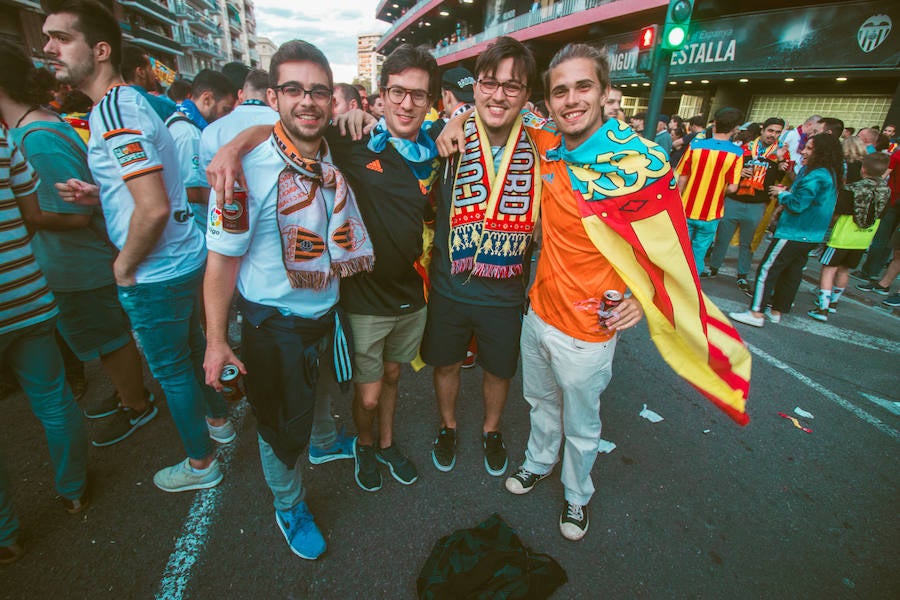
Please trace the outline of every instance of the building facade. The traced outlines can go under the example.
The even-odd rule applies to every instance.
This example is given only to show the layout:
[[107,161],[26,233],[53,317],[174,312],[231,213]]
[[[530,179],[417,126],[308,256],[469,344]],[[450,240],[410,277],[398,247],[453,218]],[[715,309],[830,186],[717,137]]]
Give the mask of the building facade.
[[[661,112],[684,116],[709,115],[723,105],[741,107],[753,121],[781,115],[793,126],[815,113],[842,118],[848,126],[858,127],[900,122],[900,3],[890,0],[816,2],[809,0],[708,0],[696,2],[685,49],[672,55],[669,78]],[[529,44],[535,53],[542,70],[552,56],[565,42],[580,41],[605,45],[610,58],[612,83],[623,90],[626,115],[647,108],[651,78],[636,71],[638,34],[644,26],[664,23],[668,0],[382,0],[376,10],[376,17],[391,24],[375,49],[386,54],[400,43],[429,44],[443,69],[462,64],[471,69],[478,54],[496,37],[507,34]],[[533,99],[540,99],[544,92],[536,88]]]
[[357,55],[358,65],[357,72],[360,82],[367,87],[370,92],[377,90],[379,86],[378,82],[381,66],[384,60],[384,55],[375,51],[375,47],[382,38],[381,34],[364,34],[357,37]]
[[259,68],[268,71],[270,67],[271,59],[277,50],[278,46],[268,38],[264,37],[258,37],[256,41],[256,47],[259,57]]
[[[253,0],[114,0],[112,9],[121,27],[124,41],[145,48],[165,85],[177,74],[190,79],[202,68],[220,68],[227,62],[236,61],[253,66],[259,66],[259,55],[256,49],[256,27]],[[42,64],[44,39],[41,30],[44,18],[39,2],[30,0],[0,0],[0,37],[23,47],[37,64]]]

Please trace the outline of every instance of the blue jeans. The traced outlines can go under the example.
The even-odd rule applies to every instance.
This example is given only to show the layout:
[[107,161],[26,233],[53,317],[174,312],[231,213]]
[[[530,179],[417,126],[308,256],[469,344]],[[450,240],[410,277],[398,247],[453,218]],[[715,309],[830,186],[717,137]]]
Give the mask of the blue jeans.
[[687,219],[688,230],[698,274],[703,272],[704,268],[704,262],[706,253],[712,244],[714,240],[719,223],[718,219],[710,221],[704,221],[692,219]]
[[709,267],[719,269],[722,265],[735,230],[740,227],[739,240],[738,275],[746,276],[750,273],[752,258],[751,244],[756,228],[763,216],[766,207],[766,203],[749,203],[726,198],[723,219],[720,220],[710,258]]
[[[54,337],[56,320],[51,320],[0,336],[0,354],[7,362],[29,400],[32,410],[43,425],[55,474],[56,489],[61,496],[71,500],[79,499],[85,493],[88,446],[87,432],[81,412],[75,403],[70,389],[66,382],[63,362]],[[18,521],[12,509],[10,488],[4,468],[0,463],[0,546],[11,545],[16,539]]]
[[199,270],[165,282],[142,284],[118,288],[119,299],[132,324],[133,329],[139,341],[151,372],[163,389],[174,421],[188,456],[194,459],[203,459],[213,452],[205,420],[206,415],[217,418],[227,416],[227,406],[221,395],[206,385],[203,364],[205,349],[205,337],[201,328],[198,296],[204,269]]

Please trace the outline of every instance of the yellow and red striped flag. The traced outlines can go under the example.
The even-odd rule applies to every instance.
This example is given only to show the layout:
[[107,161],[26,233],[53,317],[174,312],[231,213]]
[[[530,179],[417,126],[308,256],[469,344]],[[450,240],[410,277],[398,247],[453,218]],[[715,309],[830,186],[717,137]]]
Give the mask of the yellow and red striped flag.
[[582,201],[583,224],[590,238],[611,263],[643,307],[653,341],[668,364],[741,426],[749,421],[746,411],[751,365],[750,354],[731,323],[701,290],[691,254],[684,213],[677,193],[667,181],[659,180],[637,194],[598,202]]

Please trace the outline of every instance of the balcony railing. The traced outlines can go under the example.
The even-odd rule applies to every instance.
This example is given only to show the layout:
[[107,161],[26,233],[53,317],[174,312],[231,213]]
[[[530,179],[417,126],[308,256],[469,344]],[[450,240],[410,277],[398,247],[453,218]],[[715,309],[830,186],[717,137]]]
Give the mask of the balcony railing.
[[240,41],[232,39],[232,50],[236,52],[243,53],[244,49],[243,45]]
[[176,25],[175,15],[169,10],[168,5],[164,2],[157,2],[154,0],[120,0],[121,5],[154,18],[170,25]]
[[220,48],[215,44],[211,42],[207,39],[197,35],[190,33],[181,32],[179,38],[182,44],[193,48],[195,53],[200,54],[205,54],[214,57],[220,56],[221,52]]
[[190,23],[196,25],[202,29],[214,34],[219,31],[218,22],[213,18],[202,13],[184,2],[180,1],[175,3],[175,12],[176,16],[186,19]]
[[132,26],[130,30],[134,42],[143,45],[158,49],[177,55],[182,55],[182,47],[177,41],[167,36],[148,29],[141,26]]
[[421,0],[408,9],[406,13],[400,16],[394,23],[385,33],[382,37],[382,39],[389,39],[393,37],[395,33],[404,28],[409,21],[413,19],[413,17],[419,14],[422,7],[433,0]]
[[601,5],[627,0],[563,0],[537,11],[523,14],[502,22],[494,24],[483,31],[453,44],[435,49],[433,55],[438,58],[469,48],[504,35],[543,23],[595,8]]

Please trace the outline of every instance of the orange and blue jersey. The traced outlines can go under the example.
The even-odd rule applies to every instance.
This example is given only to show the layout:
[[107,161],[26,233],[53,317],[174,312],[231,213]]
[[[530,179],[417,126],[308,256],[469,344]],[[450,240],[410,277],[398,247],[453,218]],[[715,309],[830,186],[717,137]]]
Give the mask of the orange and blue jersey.
[[726,140],[718,140],[713,138],[694,141],[677,167],[679,177],[689,177],[681,194],[687,219],[709,221],[719,219],[723,216],[725,191],[728,185],[735,185],[739,184],[743,161],[743,149],[738,145]]

